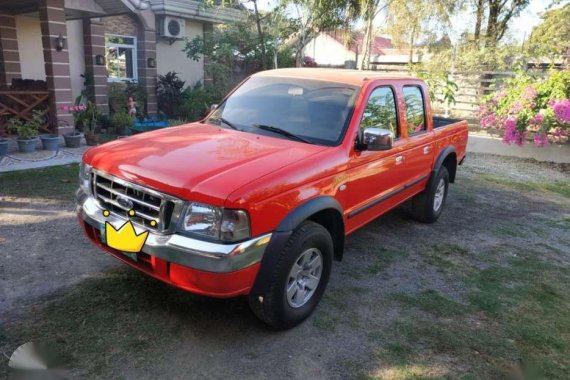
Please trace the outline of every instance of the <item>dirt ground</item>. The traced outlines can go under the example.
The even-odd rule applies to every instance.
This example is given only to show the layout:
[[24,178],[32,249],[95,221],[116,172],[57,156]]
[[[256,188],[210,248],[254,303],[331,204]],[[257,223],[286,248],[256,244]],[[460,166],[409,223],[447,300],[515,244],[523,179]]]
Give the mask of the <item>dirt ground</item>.
[[[431,226],[411,220],[404,205],[348,237],[343,262],[334,265],[327,292],[313,316],[297,328],[283,332],[273,332],[255,319],[243,299],[218,300],[196,296],[171,288],[124,265],[90,245],[83,236],[76,221],[71,193],[66,197],[41,197],[42,185],[54,179],[38,174],[37,188],[18,193],[16,176],[0,182],[0,354],[0,375],[7,373],[7,359],[18,346],[29,341],[54,341],[72,378],[179,379],[261,379],[290,378],[333,379],[360,378],[364,379],[501,378],[518,373],[525,362],[550,378],[563,378],[570,367],[570,301],[566,291],[570,289],[570,177],[569,168],[495,156],[471,155],[458,172],[456,183],[451,186],[445,210],[439,221]],[[14,189],[3,193],[2,185]]]

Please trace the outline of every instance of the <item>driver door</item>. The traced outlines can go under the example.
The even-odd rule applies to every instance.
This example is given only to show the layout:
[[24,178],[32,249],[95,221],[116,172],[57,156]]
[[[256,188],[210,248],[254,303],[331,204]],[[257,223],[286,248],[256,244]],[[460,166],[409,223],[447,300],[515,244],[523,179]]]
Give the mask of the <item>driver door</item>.
[[392,149],[384,151],[361,151],[353,149],[349,163],[346,208],[347,231],[351,231],[361,226],[390,209],[400,201],[396,190],[402,186],[404,181],[403,158],[403,145],[397,108],[396,90],[390,86],[378,86],[370,94],[360,124],[360,130],[367,128],[381,128],[391,130],[394,135],[394,143]]

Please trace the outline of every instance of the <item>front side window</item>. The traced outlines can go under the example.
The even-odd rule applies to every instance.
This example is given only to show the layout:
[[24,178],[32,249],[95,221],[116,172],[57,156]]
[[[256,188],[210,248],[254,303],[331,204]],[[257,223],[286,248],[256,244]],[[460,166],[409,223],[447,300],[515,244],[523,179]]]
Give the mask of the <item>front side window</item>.
[[136,63],[137,57],[136,42],[136,38],[134,37],[111,35],[106,35],[106,61],[108,77],[110,81],[118,81],[137,80],[137,68]]
[[250,78],[225,100],[210,116],[205,122],[228,128],[234,128],[242,131],[275,137],[301,141],[319,145],[333,146],[339,144],[344,134],[348,119],[351,114],[357,92],[355,87],[343,84],[323,81],[283,77],[258,76]]
[[383,128],[391,131],[396,138],[399,137],[399,132],[397,115],[395,97],[393,90],[389,87],[379,87],[372,92],[368,100],[360,125],[360,129],[369,128]]
[[426,130],[424,104],[422,92],[420,88],[416,86],[405,86],[403,89],[406,110],[407,128],[409,136],[419,133]]

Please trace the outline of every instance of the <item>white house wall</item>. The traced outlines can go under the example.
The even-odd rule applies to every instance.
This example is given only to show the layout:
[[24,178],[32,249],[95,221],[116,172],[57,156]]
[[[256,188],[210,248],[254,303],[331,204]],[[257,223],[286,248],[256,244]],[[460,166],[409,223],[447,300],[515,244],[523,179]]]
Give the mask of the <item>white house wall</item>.
[[310,56],[320,65],[344,65],[346,60],[355,60],[356,54],[348,50],[344,45],[325,33],[321,33],[315,38],[309,42],[305,48],[305,56]]
[[67,22],[67,30],[68,36],[74,36],[71,38],[68,37],[67,44],[69,55],[70,72],[72,92],[73,99],[79,96],[84,87],[84,79],[80,76],[85,73],[84,43],[83,34],[83,20],[72,20]]
[[[21,72],[22,79],[46,80],[46,76],[41,35],[41,29],[39,17],[34,16],[16,16],[15,18],[20,58]],[[79,96],[83,88],[84,79],[80,76],[85,72],[82,20],[71,20],[67,22],[67,33],[68,37],[66,42],[69,53],[70,73],[73,98]]]
[[[157,70],[159,75],[163,75],[171,71],[177,72],[182,80],[186,80],[186,85],[193,85],[197,82],[203,80],[204,73],[203,62],[202,60],[196,62],[188,58],[182,50],[185,46],[185,42],[180,40],[175,42],[171,45],[169,41],[158,37],[157,44]],[[203,24],[192,22],[186,20],[186,37],[190,39],[203,35]]]
[[15,18],[19,52],[20,56],[21,74],[23,79],[46,80],[42,41],[41,36],[40,18],[35,15],[33,17],[25,16],[16,16]]

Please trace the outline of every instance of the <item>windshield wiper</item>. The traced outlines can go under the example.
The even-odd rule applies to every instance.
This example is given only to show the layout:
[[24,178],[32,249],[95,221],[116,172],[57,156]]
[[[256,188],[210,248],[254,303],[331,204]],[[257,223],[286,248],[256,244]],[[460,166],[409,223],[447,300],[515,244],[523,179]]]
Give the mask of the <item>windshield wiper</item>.
[[235,130],[242,131],[238,128],[232,123],[226,119],[222,117],[220,117],[219,120],[230,127],[231,128]]
[[252,126],[257,128],[275,133],[287,137],[291,139],[310,144],[312,144],[312,142],[304,138],[294,134],[290,132],[275,126],[267,125],[253,124]]
[[214,118],[210,119],[213,120],[221,122],[225,124],[231,128],[232,129],[240,131],[242,130],[240,129],[233,124],[233,123],[222,117],[218,117],[220,118]]

